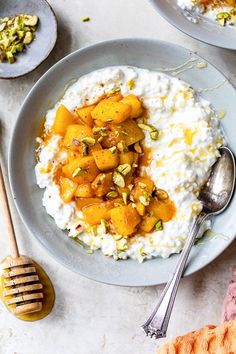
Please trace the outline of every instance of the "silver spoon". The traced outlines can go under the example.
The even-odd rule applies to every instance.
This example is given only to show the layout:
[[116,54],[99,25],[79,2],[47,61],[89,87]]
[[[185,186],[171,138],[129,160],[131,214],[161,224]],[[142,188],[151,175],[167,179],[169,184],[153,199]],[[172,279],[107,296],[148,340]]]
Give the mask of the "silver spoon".
[[213,166],[209,179],[200,191],[199,198],[203,205],[202,211],[197,218],[193,225],[177,264],[174,274],[165,287],[158,303],[152,314],[142,328],[146,334],[156,339],[166,337],[166,333],[179,284],[190,252],[202,224],[209,216],[217,215],[224,211],[228,205],[233,194],[235,183],[235,162],[233,154],[230,149],[226,147],[220,148],[221,156]]

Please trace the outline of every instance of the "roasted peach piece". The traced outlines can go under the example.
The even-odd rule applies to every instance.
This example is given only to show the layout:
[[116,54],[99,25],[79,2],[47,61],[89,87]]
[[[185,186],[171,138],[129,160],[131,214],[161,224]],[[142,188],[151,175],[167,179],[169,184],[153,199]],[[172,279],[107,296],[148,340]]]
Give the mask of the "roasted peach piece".
[[142,218],[142,220],[139,226],[140,230],[146,233],[147,233],[151,232],[154,228],[156,223],[157,223],[158,219],[154,216],[146,215]]
[[97,167],[93,157],[91,156],[85,156],[87,157],[83,157],[77,158],[68,163],[67,165],[63,166],[62,171],[65,176],[71,179],[75,182],[79,184],[88,183],[88,182],[92,182],[99,173],[99,171]]
[[103,149],[101,150],[95,151],[92,153],[95,160],[97,166],[99,170],[104,171],[105,171],[116,168],[118,166],[119,162],[119,156],[117,152],[112,152],[111,150],[107,149]]
[[108,201],[109,202],[104,202],[100,204],[94,204],[83,208],[83,212],[85,219],[86,222],[91,225],[99,225],[102,219],[107,220],[110,218],[109,211],[112,207],[112,203]]
[[94,196],[95,193],[94,192],[90,183],[86,183],[82,184],[78,185],[78,186],[76,190],[74,196],[75,194],[75,197],[89,198]]
[[141,220],[141,218],[135,209],[130,205],[121,206],[111,209],[110,212],[111,221],[115,229],[116,233],[117,233],[123,236],[128,236],[132,235],[135,231],[137,226]]
[[62,199],[65,203],[69,203],[71,201],[75,194],[78,184],[74,182],[68,178],[64,177],[60,177],[59,184],[60,182],[60,195]]
[[81,210],[85,207],[91,206],[92,205],[99,204],[103,203],[103,200],[100,198],[76,198],[76,205],[79,210]]
[[120,93],[116,93],[118,94],[115,94],[111,96],[108,97],[108,99],[113,101],[116,102],[121,101],[123,97]]
[[174,203],[170,200],[165,200],[163,201],[155,199],[152,199],[148,207],[147,208],[149,212],[150,213],[155,216],[159,221],[160,218],[163,222],[167,222],[169,221],[174,217],[175,213],[175,207]]
[[77,107],[76,112],[79,117],[84,123],[90,127],[93,127],[94,122],[92,117],[91,114],[92,111],[95,107],[95,105],[89,105],[91,106],[87,106],[80,108],[78,108]]
[[64,135],[66,132],[68,126],[74,123],[74,117],[72,113],[62,104],[61,104],[57,110],[55,119],[52,127],[52,131],[57,134]]
[[144,138],[144,134],[143,132],[138,126],[134,120],[130,119],[129,119],[124,122],[120,124],[119,125],[118,130],[120,134],[120,136],[127,146],[129,146],[136,143]]
[[137,154],[132,151],[128,151],[130,152],[124,152],[120,154],[120,164],[128,164],[132,165],[133,163],[137,161],[138,154]]
[[110,190],[113,184],[112,178],[112,174],[111,172],[109,173],[101,173],[97,176],[93,182],[92,181],[91,187],[93,191],[97,197],[101,197],[107,194]]
[[131,111],[130,118],[136,118],[141,116],[143,112],[142,105],[142,104],[138,98],[134,95],[132,93],[121,100],[120,102],[130,105],[132,109]]
[[64,145],[69,148],[77,150],[77,148],[78,150],[80,145],[77,143],[80,142],[83,138],[92,137],[93,137],[93,133],[91,128],[85,125],[74,124],[68,126],[66,132],[63,142]]
[[132,110],[131,106],[123,103],[114,101],[108,98],[101,101],[100,101],[91,113],[93,119],[99,120],[105,122],[111,122],[115,124],[121,123],[130,117],[131,110]]

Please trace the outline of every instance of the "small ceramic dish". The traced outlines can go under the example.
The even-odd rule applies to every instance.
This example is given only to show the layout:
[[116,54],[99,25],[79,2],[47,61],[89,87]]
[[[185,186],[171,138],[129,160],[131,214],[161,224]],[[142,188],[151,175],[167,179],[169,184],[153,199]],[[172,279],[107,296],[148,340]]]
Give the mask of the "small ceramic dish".
[[188,35],[203,42],[216,46],[233,50],[236,50],[236,26],[227,26],[223,27],[219,25],[216,21],[212,21],[208,19],[204,18],[200,15],[196,15],[197,19],[197,22],[190,21],[184,14],[184,11],[177,4],[177,0],[149,0],[150,2],[159,13],[163,17],[170,23],[177,28]]
[[[92,279],[110,284],[128,286],[144,286],[160,284],[165,282],[170,278],[179,256],[175,254],[167,259],[157,258],[146,261],[141,264],[132,259],[117,261],[109,257],[105,257],[100,251],[95,251],[92,255],[88,253],[56,226],[55,222],[47,213],[42,204],[42,198],[43,192],[36,183],[35,170],[35,141],[42,118],[53,102],[57,102],[70,82],[94,70],[115,65],[129,65],[158,71],[163,70],[182,79],[190,84],[194,89],[202,91],[201,96],[211,102],[217,111],[227,109],[226,114],[222,123],[227,141],[232,150],[236,152],[236,142],[234,133],[236,128],[235,111],[236,91],[219,71],[196,54],[184,48],[168,43],[155,40],[141,39],[121,39],[100,43],[78,50],[62,59],[47,71],[35,85],[26,98],[22,106],[15,126],[10,145],[9,164],[9,175],[12,192],[19,212],[28,229],[55,258],[70,269]],[[215,218],[213,225],[214,234],[203,237],[199,243],[193,248],[185,275],[191,274],[205,266],[217,257],[234,239],[236,232],[235,216],[236,200],[235,194],[231,203],[225,212]]]
[[32,71],[40,65],[48,56],[52,50],[56,42],[57,36],[57,23],[55,15],[49,4],[44,0],[4,0],[0,0],[0,18],[11,17],[21,14],[32,15],[37,15],[39,19],[39,23],[36,32],[35,31],[36,39],[21,53],[17,54],[16,61],[12,64],[5,61],[0,63],[0,79],[10,79],[22,76]]

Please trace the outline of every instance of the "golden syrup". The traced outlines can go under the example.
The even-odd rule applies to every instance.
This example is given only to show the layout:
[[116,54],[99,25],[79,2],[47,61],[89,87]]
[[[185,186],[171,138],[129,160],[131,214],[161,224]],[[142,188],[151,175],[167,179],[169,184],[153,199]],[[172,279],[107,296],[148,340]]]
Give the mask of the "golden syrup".
[[[33,261],[32,262],[32,266],[36,267],[36,272],[39,277],[39,280],[43,287],[42,291],[44,296],[42,300],[42,310],[38,312],[21,315],[17,315],[16,317],[24,321],[35,321],[43,319],[45,317],[51,312],[54,305],[55,299],[55,292],[51,281],[46,273],[40,265]],[[4,285],[4,279],[2,275],[1,274],[0,285],[0,297],[4,304],[11,313],[13,308],[14,310],[15,305],[10,306],[6,304],[6,299],[3,295]],[[6,258],[1,262],[1,264],[5,262]],[[11,296],[6,297],[9,299],[10,297]]]

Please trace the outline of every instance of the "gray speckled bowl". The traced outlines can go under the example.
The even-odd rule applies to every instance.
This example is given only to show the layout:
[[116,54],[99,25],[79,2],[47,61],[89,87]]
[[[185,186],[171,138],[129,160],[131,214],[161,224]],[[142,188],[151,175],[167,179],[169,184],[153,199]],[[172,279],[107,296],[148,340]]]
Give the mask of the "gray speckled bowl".
[[232,26],[222,27],[218,24],[212,21],[206,19],[199,15],[199,22],[197,23],[190,22],[183,14],[183,10],[177,5],[177,0],[149,0],[156,10],[169,22],[180,30],[192,37],[206,43],[216,46],[229,49],[236,50],[236,26]]
[[[129,286],[153,285],[166,282],[170,276],[178,259],[178,255],[174,255],[167,259],[153,259],[140,264],[135,260],[115,261],[111,258],[105,257],[99,250],[91,255],[81,248],[56,226],[53,219],[47,215],[42,203],[42,197],[43,191],[37,186],[34,172],[35,160],[34,151],[35,139],[42,117],[53,102],[56,102],[63,92],[66,84],[72,79],[77,78],[96,69],[108,66],[126,64],[156,70],[161,67],[173,67],[183,63],[193,57],[202,61],[197,55],[184,48],[163,42],[145,39],[121,39],[101,43],[79,50],[67,56],[52,67],[35,85],[26,98],[20,110],[11,140],[9,158],[9,172],[11,188],[19,212],[28,229],[57,260],[72,270],[95,280],[111,284]],[[234,89],[219,71],[210,64],[204,69],[193,68],[181,73],[180,77],[191,84],[195,89],[220,86],[216,89],[204,92],[202,96],[212,102],[216,109],[227,108],[227,114],[223,122],[224,130],[231,148],[236,152],[236,142],[234,134],[236,129],[235,110],[236,93]],[[236,228],[235,218],[236,198],[235,196],[225,212],[216,218],[214,224],[214,231],[225,236],[219,236],[215,239],[207,237],[198,245],[194,247],[186,273],[188,275],[200,269],[217,257],[234,239]]]
[[17,78],[26,74],[32,71],[42,63],[48,56],[52,50],[56,42],[57,36],[57,24],[55,15],[49,4],[44,0],[0,0],[0,18],[15,16],[21,14],[37,15],[39,18],[39,23],[36,33],[35,31],[36,39],[21,53],[17,54],[15,63],[11,64],[5,61],[2,64],[0,61],[0,78],[5,79]]

